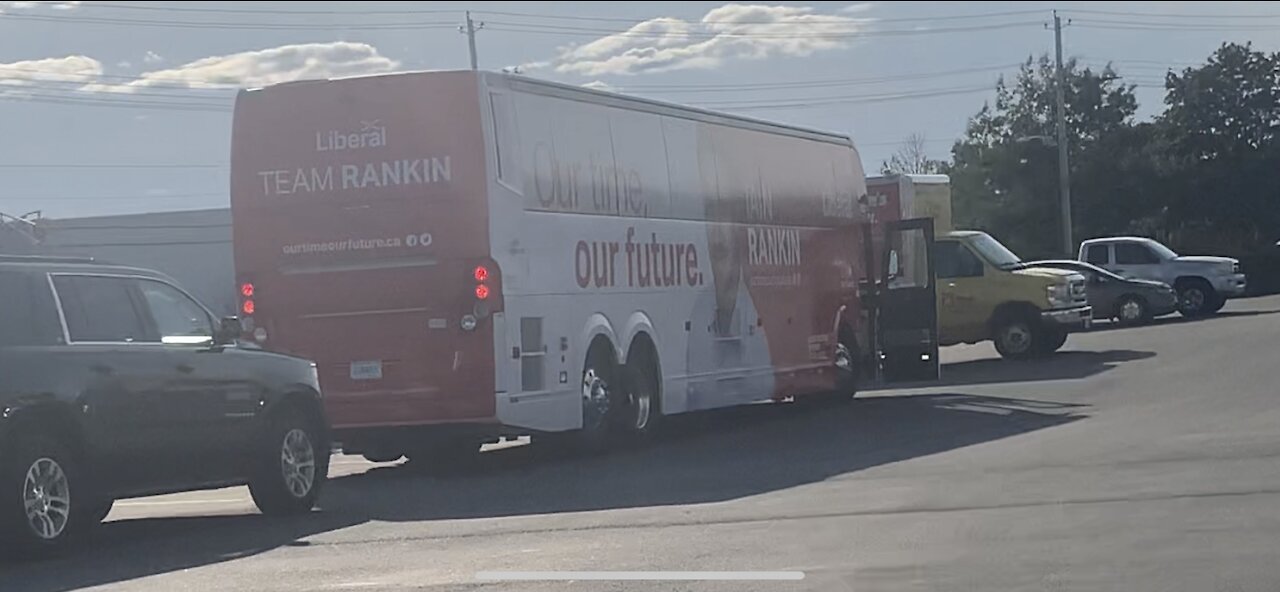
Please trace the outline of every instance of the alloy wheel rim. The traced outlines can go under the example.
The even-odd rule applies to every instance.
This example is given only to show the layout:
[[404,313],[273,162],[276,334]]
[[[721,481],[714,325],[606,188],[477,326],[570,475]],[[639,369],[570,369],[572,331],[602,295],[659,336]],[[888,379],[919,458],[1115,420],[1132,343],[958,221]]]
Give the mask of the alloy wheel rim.
[[289,431],[285,436],[281,449],[281,463],[282,475],[286,488],[292,496],[300,499],[306,497],[311,491],[314,485],[316,474],[316,467],[314,447],[309,436],[306,431],[300,428],[296,428]]
[[23,486],[24,509],[29,525],[34,533],[43,540],[54,540],[64,532],[69,521],[71,500],[69,480],[65,471],[56,460],[46,457],[42,457],[33,462],[26,474]]
[[1140,304],[1132,299],[1124,303],[1121,308],[1121,318],[1127,321],[1133,321],[1139,319],[1142,312]]

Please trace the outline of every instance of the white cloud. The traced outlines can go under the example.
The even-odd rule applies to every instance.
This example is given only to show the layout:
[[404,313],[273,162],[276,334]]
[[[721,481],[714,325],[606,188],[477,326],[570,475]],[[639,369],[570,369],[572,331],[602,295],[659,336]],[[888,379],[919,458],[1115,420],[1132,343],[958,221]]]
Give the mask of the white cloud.
[[[732,60],[758,60],[778,56],[804,57],[818,52],[846,48],[853,34],[861,30],[871,19],[816,13],[814,8],[805,6],[727,4],[707,12],[700,21],[691,22],[669,17],[656,18],[636,24],[624,32],[608,35],[584,44],[564,47],[553,61],[524,64],[525,71],[548,66],[560,73],[590,76],[635,74],[687,69],[709,69]],[[857,4],[845,8],[842,12],[864,10],[871,5]]]
[[8,63],[0,63],[0,93],[13,94],[17,91],[40,84],[60,89],[73,89],[79,86],[91,83],[99,78],[103,71],[102,63],[88,56],[74,55],[57,58],[49,58]]
[[[390,72],[399,66],[397,62],[380,54],[375,47],[363,43],[334,42],[290,45],[267,49],[205,58],[172,68],[147,72],[136,79],[123,82],[104,74],[102,63],[87,56],[77,55],[0,64],[0,94],[26,94],[38,89],[43,92],[64,92],[71,91],[127,93],[151,87],[161,87],[171,90],[175,87],[204,88],[255,87],[302,79],[315,79]],[[144,62],[161,58],[153,52],[148,52]]]
[[142,61],[147,64],[154,64],[159,63],[164,61],[164,58],[154,51],[148,50],[145,54]]
[[303,79],[318,79],[390,72],[399,66],[398,62],[379,54],[377,49],[368,44],[349,42],[332,42],[289,45],[272,48],[204,58],[173,68],[144,73],[140,79],[118,88],[126,91],[158,85],[169,87],[177,85],[198,88],[227,86],[242,87],[256,87]]
[[80,1],[61,1],[36,0],[32,1],[0,1],[0,13],[8,8],[17,9],[29,9],[39,7],[47,7],[56,10],[70,10],[78,7],[83,3]]

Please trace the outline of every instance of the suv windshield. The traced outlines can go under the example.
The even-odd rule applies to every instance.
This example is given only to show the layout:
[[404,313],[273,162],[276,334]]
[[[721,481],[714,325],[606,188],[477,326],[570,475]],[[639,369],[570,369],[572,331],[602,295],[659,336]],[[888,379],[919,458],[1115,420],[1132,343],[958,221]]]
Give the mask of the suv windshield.
[[981,234],[971,237],[970,246],[984,259],[996,268],[1004,270],[1014,269],[1024,265],[1018,256],[1006,248],[1003,244],[986,234]]
[[1159,242],[1152,240],[1147,243],[1152,250],[1163,260],[1167,260],[1177,258],[1178,254]]

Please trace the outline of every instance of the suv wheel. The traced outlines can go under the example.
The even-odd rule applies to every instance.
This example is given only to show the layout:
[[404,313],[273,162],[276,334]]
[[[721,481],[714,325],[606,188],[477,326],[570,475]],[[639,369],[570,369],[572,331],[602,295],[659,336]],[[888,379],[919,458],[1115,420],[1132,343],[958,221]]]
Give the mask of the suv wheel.
[[1008,359],[1024,359],[1038,353],[1037,342],[1042,339],[1042,331],[1037,318],[1033,320],[1027,315],[1010,315],[995,324],[994,340],[995,346],[1001,356]]
[[17,554],[28,556],[48,555],[64,549],[75,530],[81,509],[73,503],[85,493],[80,490],[79,472],[74,458],[60,442],[46,436],[29,432],[18,436],[12,455],[0,470],[0,542]]
[[300,410],[288,409],[272,423],[255,460],[256,467],[249,486],[253,500],[263,514],[276,515],[305,513],[312,509],[327,478],[330,450],[328,441],[316,420]]

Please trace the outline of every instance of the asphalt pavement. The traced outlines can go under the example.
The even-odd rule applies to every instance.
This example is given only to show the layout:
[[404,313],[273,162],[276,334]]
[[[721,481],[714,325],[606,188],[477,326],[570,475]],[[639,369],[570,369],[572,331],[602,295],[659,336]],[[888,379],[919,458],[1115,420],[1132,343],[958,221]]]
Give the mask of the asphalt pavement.
[[[154,592],[218,590],[289,591],[358,590],[598,590],[1097,591],[1276,592],[1280,585],[1280,296],[1233,301],[1220,316],[1193,322],[1174,317],[1143,328],[1107,328],[1071,336],[1063,352],[1046,361],[1002,362],[988,345],[948,348],[940,385],[870,392],[848,406],[761,405],[678,418],[663,439],[643,449],[585,459],[535,445],[489,451],[469,470],[435,472],[338,456],[321,511],[296,519],[270,520],[257,515],[242,488],[121,501],[103,526],[72,556],[46,562],[0,564],[0,591],[48,591],[84,589]],[[481,582],[480,571],[803,571],[802,580],[715,582],[600,581]]]

